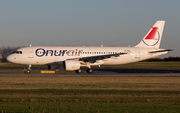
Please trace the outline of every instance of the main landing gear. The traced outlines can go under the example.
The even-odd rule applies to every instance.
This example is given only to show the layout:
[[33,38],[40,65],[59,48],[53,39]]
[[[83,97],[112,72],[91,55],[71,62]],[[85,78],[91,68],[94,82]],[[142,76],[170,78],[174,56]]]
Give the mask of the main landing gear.
[[87,73],[93,73],[93,70],[90,68],[88,68],[87,71]]
[[[85,71],[90,74],[93,73],[93,69],[89,68]],[[83,70],[80,69],[76,70],[76,73],[82,73],[82,71]]]
[[82,73],[82,71],[83,70],[80,69],[76,70],[76,73]]

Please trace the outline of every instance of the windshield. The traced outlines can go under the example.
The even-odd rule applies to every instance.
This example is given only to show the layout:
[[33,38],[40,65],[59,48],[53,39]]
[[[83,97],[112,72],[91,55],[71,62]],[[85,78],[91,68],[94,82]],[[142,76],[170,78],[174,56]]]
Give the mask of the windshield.
[[15,51],[12,53],[18,54],[22,54],[22,51]]

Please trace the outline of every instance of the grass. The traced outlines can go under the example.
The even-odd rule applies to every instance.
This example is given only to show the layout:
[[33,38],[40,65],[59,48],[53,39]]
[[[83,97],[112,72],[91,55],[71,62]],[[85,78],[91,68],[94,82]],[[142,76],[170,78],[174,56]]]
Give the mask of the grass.
[[[102,65],[101,68],[105,68],[106,70],[106,68],[111,69],[109,68],[118,69],[148,69],[159,70],[157,69],[164,70],[180,70],[180,62],[138,62],[134,63],[121,65],[117,65],[109,66]],[[28,66],[26,65],[21,65],[9,63],[0,63],[0,67],[21,67],[22,69],[0,69],[0,73],[23,73],[23,69],[26,67]],[[56,73],[75,73],[75,71],[56,71]],[[41,67],[46,68],[46,65],[32,65],[32,67]],[[40,70],[33,70],[30,72],[35,73],[40,73]],[[94,68],[100,68],[98,67],[94,66],[96,67]]]
[[48,102],[57,103],[60,98],[63,102],[70,103],[139,103],[162,103],[167,104],[180,103],[180,77],[133,77],[113,76],[109,77],[105,76],[100,77],[90,76],[83,77],[79,76],[75,77],[71,76],[72,77],[52,76],[41,77],[33,76],[25,76],[27,77],[19,76],[12,77],[6,76],[0,76],[0,102],[5,103],[18,103],[16,102],[23,103],[32,103],[43,102],[47,103]]
[[[97,113],[98,109],[99,111],[99,113],[138,113],[178,113],[180,110],[180,104],[160,104],[162,103],[156,104],[142,104],[130,103],[132,104],[126,103],[62,103],[59,107],[59,104],[57,103],[4,103],[0,103],[0,111],[2,108],[5,112],[6,111],[13,113],[15,112],[22,113],[27,112],[31,113],[31,109],[29,112],[29,106],[33,107],[33,112],[35,113],[42,112],[44,108],[46,109],[46,113],[57,113],[58,110],[59,112],[60,113],[65,113],[66,110],[66,113],[76,113],[73,111],[77,111],[77,113]],[[88,106],[88,111],[87,109]],[[12,109],[9,109],[10,108]]]
[[[132,77],[126,76],[65,76],[0,76],[0,111],[15,112],[29,112],[29,106],[33,106],[33,112],[40,113],[39,109],[41,105],[41,113],[44,105],[46,109],[46,113],[53,113],[58,111],[62,113],[66,111],[66,113],[75,113],[74,109],[79,113],[98,113],[98,109],[100,113],[147,113],[167,113],[171,112],[175,113],[179,113],[180,109],[180,77],[166,77],[130,76]],[[139,68],[148,69],[146,68],[161,69],[174,69],[179,70],[180,64],[179,62],[139,62],[137,63],[124,65],[124,67],[118,66],[111,66],[109,67],[103,66],[103,68],[130,68],[134,69]],[[15,70],[11,70],[5,69],[4,73],[9,72],[19,73],[22,69]],[[0,66],[15,66],[19,67],[19,65],[11,64],[0,64]],[[31,70],[38,74],[40,70]],[[58,106],[60,99],[63,103],[59,106]],[[0,73],[4,72],[0,69]],[[67,73],[64,70],[63,73]],[[87,112],[87,106],[89,110]]]
[[[23,65],[10,63],[0,63],[0,67],[27,67],[29,65]],[[46,65],[32,65],[32,67],[46,67]]]
[[180,62],[175,62],[176,61],[172,62],[139,62],[128,64],[119,65],[107,66],[102,66],[102,68],[109,68],[124,69],[155,69],[170,70],[180,70]]
[[146,90],[151,91],[155,90],[168,91],[180,91],[180,77],[141,77],[115,76],[96,76],[98,77],[90,76],[40,76],[11,76],[0,76],[0,89],[11,89],[9,90],[16,89],[53,89],[57,90],[62,89],[79,89],[84,90],[88,89],[101,90],[136,90],[134,91],[139,90],[143,91]]

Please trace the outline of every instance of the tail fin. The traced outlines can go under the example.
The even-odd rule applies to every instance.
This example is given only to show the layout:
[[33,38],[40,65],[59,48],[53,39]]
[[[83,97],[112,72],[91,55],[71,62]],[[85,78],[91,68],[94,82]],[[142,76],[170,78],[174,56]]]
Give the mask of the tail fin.
[[145,36],[138,45],[134,46],[137,47],[142,47],[153,48],[151,47],[155,48],[159,48],[161,40],[164,27],[165,21],[157,21]]

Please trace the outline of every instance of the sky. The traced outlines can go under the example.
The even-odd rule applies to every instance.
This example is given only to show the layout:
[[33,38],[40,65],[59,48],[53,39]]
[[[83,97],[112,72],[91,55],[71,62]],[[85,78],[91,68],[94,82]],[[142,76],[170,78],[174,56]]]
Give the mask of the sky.
[[125,47],[129,46],[134,46],[138,44],[157,20],[164,20],[166,21],[161,43],[160,48],[169,49],[175,49],[173,51],[163,57],[180,57],[180,0],[112,0],[0,0],[0,47],[5,46],[15,47],[20,46],[28,46],[31,44],[33,46],[98,46],[104,45],[105,46],[120,46]]

